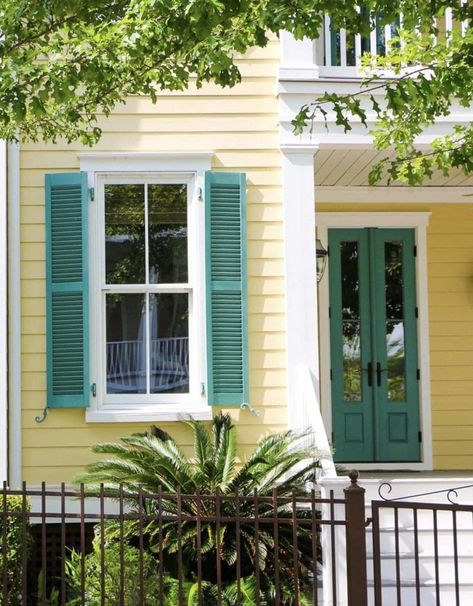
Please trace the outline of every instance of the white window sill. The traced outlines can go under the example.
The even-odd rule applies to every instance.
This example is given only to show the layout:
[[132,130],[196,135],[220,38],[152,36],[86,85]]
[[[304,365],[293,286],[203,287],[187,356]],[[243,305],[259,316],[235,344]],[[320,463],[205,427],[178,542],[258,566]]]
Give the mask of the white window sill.
[[149,410],[139,409],[135,410],[129,409],[107,409],[97,410],[87,409],[85,419],[87,423],[132,423],[147,422],[170,421],[181,421],[191,419],[204,421],[213,419],[212,407],[207,406],[193,409],[189,408],[186,410],[159,410],[155,409]]

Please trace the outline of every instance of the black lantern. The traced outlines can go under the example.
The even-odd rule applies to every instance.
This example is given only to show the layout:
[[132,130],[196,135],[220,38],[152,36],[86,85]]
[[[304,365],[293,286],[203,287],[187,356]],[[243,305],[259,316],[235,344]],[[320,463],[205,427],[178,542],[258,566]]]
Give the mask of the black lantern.
[[324,274],[326,267],[327,262],[328,252],[323,246],[320,239],[316,238],[316,264],[317,282],[320,282]]

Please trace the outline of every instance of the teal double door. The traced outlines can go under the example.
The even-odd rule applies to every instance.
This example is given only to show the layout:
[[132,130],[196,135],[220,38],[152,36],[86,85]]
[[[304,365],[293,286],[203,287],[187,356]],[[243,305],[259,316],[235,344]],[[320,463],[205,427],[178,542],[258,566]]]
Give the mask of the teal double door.
[[335,460],[341,462],[411,462],[420,460],[419,381],[417,342],[417,322],[414,231],[409,229],[387,229],[368,228],[364,229],[329,229],[329,254],[332,420]]

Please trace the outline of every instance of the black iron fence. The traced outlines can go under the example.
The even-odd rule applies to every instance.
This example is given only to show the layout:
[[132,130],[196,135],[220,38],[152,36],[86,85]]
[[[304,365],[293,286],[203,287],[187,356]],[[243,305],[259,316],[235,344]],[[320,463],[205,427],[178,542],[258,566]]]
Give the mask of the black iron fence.
[[[9,490],[5,484],[0,492],[0,606],[182,606],[297,606],[318,605],[322,598],[321,578],[323,565],[330,569],[331,603],[336,605],[341,585],[347,593],[350,606],[366,606],[366,566],[364,492],[356,483],[357,476],[353,473],[351,486],[345,490],[345,498],[320,498],[315,490],[304,495],[280,496],[275,488],[271,495],[181,494],[131,492],[123,489],[69,490],[64,485],[53,491],[44,484],[38,489]],[[340,557],[347,558],[347,571],[342,580],[336,563]]]
[[[383,488],[388,487],[388,494],[392,488],[386,483],[381,486],[379,493],[383,500],[372,501],[373,581],[375,606],[470,606],[473,602],[473,506],[455,502],[461,490],[472,487],[465,486],[391,499],[383,497]],[[440,500],[443,493],[446,503],[426,502],[435,499]]]

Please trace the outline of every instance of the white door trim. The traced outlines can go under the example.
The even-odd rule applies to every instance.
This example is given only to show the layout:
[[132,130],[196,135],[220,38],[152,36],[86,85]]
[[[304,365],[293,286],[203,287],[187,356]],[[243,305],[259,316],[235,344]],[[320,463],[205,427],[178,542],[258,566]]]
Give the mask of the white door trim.
[[[317,235],[326,248],[328,239],[328,228],[363,228],[367,227],[392,228],[410,228],[415,230],[415,239],[417,248],[416,265],[416,279],[418,316],[418,350],[420,374],[419,396],[420,406],[420,424],[423,438],[421,446],[421,463],[353,463],[358,469],[407,470],[432,470],[432,448],[431,400],[430,387],[430,362],[428,306],[427,263],[427,227],[431,212],[318,212],[316,221],[317,225]],[[326,273],[319,284],[319,337],[320,377],[322,413],[327,433],[330,437],[332,430],[331,395],[330,372],[330,349],[328,267]],[[351,465],[348,461],[345,465]]]

